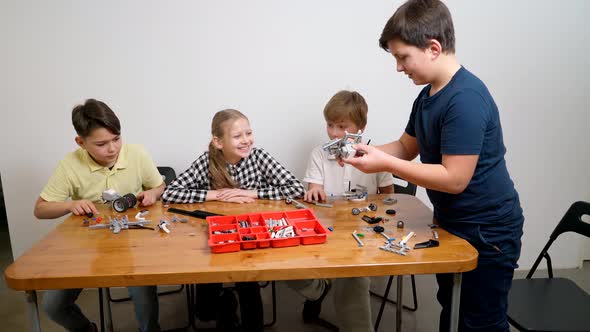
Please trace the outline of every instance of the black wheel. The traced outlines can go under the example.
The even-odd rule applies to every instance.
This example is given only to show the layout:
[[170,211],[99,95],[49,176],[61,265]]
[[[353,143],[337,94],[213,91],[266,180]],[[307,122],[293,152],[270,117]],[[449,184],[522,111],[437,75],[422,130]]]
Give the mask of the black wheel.
[[115,200],[114,200],[112,205],[114,210],[117,212],[121,213],[127,210],[128,208],[128,203],[127,198],[123,197],[120,197]]
[[126,208],[129,208],[134,207],[137,203],[137,199],[135,195],[131,193],[129,193],[123,196],[124,197],[127,199],[128,207]]
[[360,209],[356,208],[353,208],[352,210],[352,214],[355,215],[359,215],[360,213]]
[[372,202],[369,206],[369,209],[372,211],[376,211],[377,209],[377,205],[373,203]]

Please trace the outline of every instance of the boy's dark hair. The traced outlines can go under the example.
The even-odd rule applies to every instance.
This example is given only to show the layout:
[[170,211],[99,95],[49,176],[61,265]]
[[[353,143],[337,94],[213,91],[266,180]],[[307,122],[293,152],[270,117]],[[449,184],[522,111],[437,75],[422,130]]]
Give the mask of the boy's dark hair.
[[392,40],[398,39],[407,44],[423,49],[427,48],[429,39],[435,39],[441,43],[443,53],[455,53],[455,41],[454,28],[451,15],[446,5],[438,0],[409,0],[397,9],[396,11],[386,24],[382,32],[379,42],[380,47],[389,52],[387,43]]
[[368,106],[365,100],[361,94],[355,91],[342,90],[337,93],[329,100],[324,109],[324,116],[326,121],[336,122],[348,119],[356,125],[360,129],[364,128],[367,123]]
[[121,128],[119,120],[112,110],[103,102],[93,99],[88,99],[83,105],[79,105],[74,108],[72,112],[72,122],[77,134],[81,137],[88,137],[92,131],[98,128],[105,128],[115,135],[120,135]]

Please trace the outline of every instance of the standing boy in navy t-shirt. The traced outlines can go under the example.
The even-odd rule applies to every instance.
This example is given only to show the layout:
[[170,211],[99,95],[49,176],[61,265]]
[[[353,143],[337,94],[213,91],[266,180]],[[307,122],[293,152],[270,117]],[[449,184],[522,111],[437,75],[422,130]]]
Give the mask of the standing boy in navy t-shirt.
[[[344,160],[364,172],[389,171],[426,189],[434,208],[434,218],[444,228],[470,242],[479,252],[477,269],[463,274],[461,294],[459,331],[509,331],[506,313],[507,297],[520,253],[522,230],[524,220],[517,193],[508,173],[504,157],[505,149],[497,106],[483,82],[461,65],[455,57],[455,40],[452,19],[448,8],[439,0],[409,0],[398,9],[384,27],[379,43],[381,47],[393,55],[397,64],[397,71],[405,73],[417,85],[426,85],[414,102],[409,121],[399,140],[377,147],[359,144],[355,147],[366,152],[363,156]],[[440,319],[440,331],[448,331],[452,284],[452,274],[438,274],[437,279],[439,287],[437,297],[443,308]],[[410,162],[419,155],[422,164]]]

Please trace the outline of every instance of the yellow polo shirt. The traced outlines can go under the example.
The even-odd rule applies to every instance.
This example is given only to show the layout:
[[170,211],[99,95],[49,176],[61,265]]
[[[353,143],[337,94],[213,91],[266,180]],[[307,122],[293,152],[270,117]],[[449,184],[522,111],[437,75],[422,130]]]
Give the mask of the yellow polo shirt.
[[101,201],[102,192],[107,189],[113,189],[120,195],[131,193],[136,195],[141,191],[154,188],[162,184],[163,180],[151,158],[143,146],[130,144],[123,144],[118,158],[112,169],[100,165],[94,161],[87,151],[81,148],[67,155],[59,164],[40,195],[44,200],[52,202],[65,201],[69,198],[73,200],[87,199],[94,202]]

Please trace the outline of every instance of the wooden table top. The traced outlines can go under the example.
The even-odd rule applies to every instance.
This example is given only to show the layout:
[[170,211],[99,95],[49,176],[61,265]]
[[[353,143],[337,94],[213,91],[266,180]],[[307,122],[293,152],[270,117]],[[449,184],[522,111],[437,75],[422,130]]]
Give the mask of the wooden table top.
[[[411,250],[405,257],[378,249],[384,242],[383,237],[371,231],[363,230],[370,225],[361,220],[363,214],[384,216],[386,209],[396,209],[397,215],[383,225],[391,236],[398,240],[412,230],[418,234],[407,243],[411,245],[431,239],[432,212],[414,196],[395,194],[398,204],[384,205],[382,199],[391,195],[370,195],[368,201],[354,202],[341,200],[333,202],[334,208],[320,207],[308,204],[323,225],[335,228],[326,243],[282,248],[269,248],[217,254],[212,253],[208,245],[208,228],[205,220],[188,217],[188,223],[171,223],[169,234],[154,230],[123,230],[117,235],[106,229],[89,230],[83,223],[83,216],[71,216],[9,266],[4,273],[8,287],[18,290],[103,287],[172,284],[299,279],[463,272],[473,270],[477,264],[478,251],[465,241],[439,228],[440,246],[435,248]],[[259,200],[251,204],[239,204],[212,202],[193,204],[173,204],[169,206],[189,210],[202,210],[228,215],[268,211],[294,210],[293,206],[280,201]],[[155,226],[162,217],[170,220],[174,214],[168,213],[162,202],[150,207],[146,218],[152,220],[151,226]],[[371,201],[378,205],[377,211],[353,216],[350,209],[367,206]],[[355,229],[365,234],[364,247],[359,247],[350,234]],[[117,214],[106,205],[99,207],[102,218]],[[406,223],[403,231],[396,229],[397,219]],[[129,209],[126,213],[132,220],[139,209]]]

